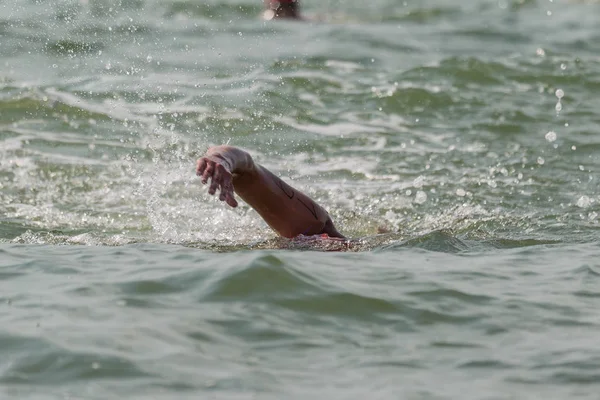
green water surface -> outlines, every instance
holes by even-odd
[[[594,1],[541,0],[303,1],[307,22],[261,22],[261,0],[0,0],[0,398],[14,399],[365,399],[597,399],[600,392],[600,353],[598,349],[600,252],[598,247],[600,123],[600,4]],[[328,252],[329,247],[279,239],[247,205],[232,210],[208,195],[194,174],[194,162],[212,143],[242,146],[261,163],[326,206],[341,232],[354,239],[348,252]]]

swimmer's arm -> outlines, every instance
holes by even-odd
[[[230,146],[216,146],[208,149],[207,154],[198,160],[196,174],[202,177],[202,182],[207,183],[210,177],[211,183],[208,191],[213,196],[220,189],[220,200],[225,201],[232,207],[238,206],[234,192],[259,213],[269,226],[282,236],[290,238],[300,235],[310,235],[326,233],[331,237],[344,237],[337,230],[327,212],[313,200],[303,193],[292,187],[265,168],[255,163],[248,153],[238,148]]]

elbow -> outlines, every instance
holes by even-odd
[[[328,218],[325,224],[321,233],[324,233],[331,237],[346,239],[346,237],[339,232],[334,225],[332,219]]]

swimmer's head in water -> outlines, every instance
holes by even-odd
[[[267,20],[288,18],[291,19],[296,19],[300,18],[299,13],[299,0],[264,0],[266,10],[263,14],[263,18]]]

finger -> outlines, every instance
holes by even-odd
[[[205,168],[207,163],[205,158],[202,158],[197,161],[196,175],[199,176],[201,176]]]
[[[232,191],[231,184],[231,178],[227,172],[221,171],[220,188],[220,193],[219,200],[224,201],[228,192]]]
[[[220,201],[224,201],[226,199],[227,189],[227,188],[225,184],[221,184],[221,189],[220,193],[219,198]]]
[[[209,194],[213,195],[215,194],[217,189],[221,183],[221,178],[222,174],[221,169],[222,167],[218,164],[214,170],[214,171],[209,189]]]
[[[214,163],[210,162],[208,162],[206,168],[203,173],[202,176],[202,183],[205,184],[206,184],[209,178],[210,176],[211,178],[213,173],[214,167]]]
[[[234,196],[234,189],[232,183],[230,179],[228,179],[225,183],[222,190],[221,195],[223,197],[222,200],[226,200],[227,204],[234,208],[238,206],[238,202],[236,200]]]
[[[238,206],[238,203],[233,194],[233,192],[227,192],[226,197],[226,203],[232,207],[234,208]]]

